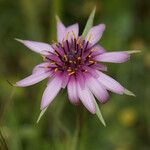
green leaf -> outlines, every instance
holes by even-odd
[[[83,39],[87,34],[89,30],[90,30],[93,25],[94,16],[95,16],[96,7],[95,6],[91,13],[89,17],[83,32],[82,35]]]
[[[142,51],[140,50],[127,50],[129,51],[124,51],[127,52],[129,54],[140,53]]]
[[[99,107],[95,99],[94,103],[95,101],[96,109],[96,114],[99,119],[104,126],[106,126],[106,124],[101,112]]]
[[[37,120],[36,123],[40,123],[39,122],[41,118],[44,114],[48,107],[48,106],[41,111]]]
[[[124,94],[131,96],[137,97],[136,96],[133,92],[132,92],[127,89],[125,89]]]

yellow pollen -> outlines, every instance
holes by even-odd
[[[70,60],[69,62],[72,63],[74,62]]]
[[[80,36],[77,40],[77,44],[79,44],[80,38]]]
[[[70,72],[73,70],[69,69],[66,71]]]
[[[69,76],[75,73],[75,71],[73,71],[67,75],[69,75]]]
[[[96,48],[94,48],[89,51],[93,52],[96,51]]]
[[[69,60],[68,59],[66,55],[64,55],[64,56],[65,61]]]
[[[76,61],[73,61],[74,64],[76,64]]]
[[[96,62],[92,60],[88,61],[91,63],[95,63]]]
[[[75,40],[76,38],[75,33],[72,31],[72,33]]]
[[[55,68],[54,71],[56,72],[58,69],[59,68]]]
[[[55,62],[50,62],[50,64],[55,64]]]
[[[76,58],[79,60],[81,60],[81,57]]]
[[[63,39],[61,46],[62,44],[62,48],[64,48],[64,41]]]
[[[44,66],[44,68],[50,68],[48,66]]]
[[[66,40],[68,40],[69,35],[69,31],[66,35]]]
[[[91,55],[88,55],[89,58],[91,58]]]
[[[80,43],[80,48],[83,49],[82,43],[81,45]]]

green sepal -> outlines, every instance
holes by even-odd
[[[40,120],[46,111],[48,107],[48,106],[44,108],[40,113],[36,122],[37,123],[39,123]]]
[[[99,107],[95,99],[94,101],[96,108],[96,114],[99,119],[104,126],[106,126],[106,124],[101,112]]]
[[[85,38],[88,32],[91,28],[93,25],[94,16],[95,16],[96,7],[95,6],[91,13],[87,21],[86,25],[82,34],[82,37]]]
[[[131,96],[137,97],[136,96],[133,92],[132,92],[127,89],[125,89],[124,92],[124,94]]]

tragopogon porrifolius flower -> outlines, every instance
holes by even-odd
[[[102,62],[119,63],[123,63],[129,60],[130,56],[130,53],[126,51],[122,52],[107,52],[102,46],[96,43],[100,40],[105,29],[105,24],[99,24],[90,28],[86,35],[87,36],[79,36],[79,26],[77,23],[72,25],[66,28],[63,23],[59,20],[57,20],[57,42],[50,45],[46,43],[24,40],[16,39],[22,43],[30,49],[44,57],[44,62],[34,67],[31,75],[20,81],[16,83],[16,86],[23,87],[29,86],[37,83],[47,78],[49,79],[46,88],[42,97],[41,106],[41,110],[47,107],[54,99],[58,93],[62,88],[67,88],[68,94],[69,99],[71,103],[76,104],[82,102],[85,107],[94,115],[96,112],[95,96],[100,103],[106,103],[109,98],[109,91],[119,94],[125,94],[125,88],[119,83],[112,78],[102,72],[107,71],[107,67]]]

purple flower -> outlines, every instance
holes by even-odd
[[[107,71],[107,67],[102,63],[104,62],[121,63],[126,62],[129,58],[129,53],[125,52],[106,52],[104,48],[97,44],[101,37],[105,29],[105,24],[100,24],[91,28],[85,38],[79,35],[79,28],[78,24],[74,24],[68,27],[64,26],[61,21],[57,21],[57,42],[51,45],[46,43],[24,40],[16,39],[32,50],[40,54],[44,57],[44,62],[34,67],[32,74],[24,79],[16,83],[16,86],[23,87],[29,86],[37,83],[41,81],[46,78],[49,78],[47,85],[42,98],[41,106],[41,110],[47,107],[54,99],[60,90],[67,87],[68,95],[70,102],[74,104],[82,103],[90,112],[94,114],[96,113],[95,96],[100,103],[106,103],[109,98],[109,91],[119,94],[124,94],[125,88],[112,78],[102,72]]]

